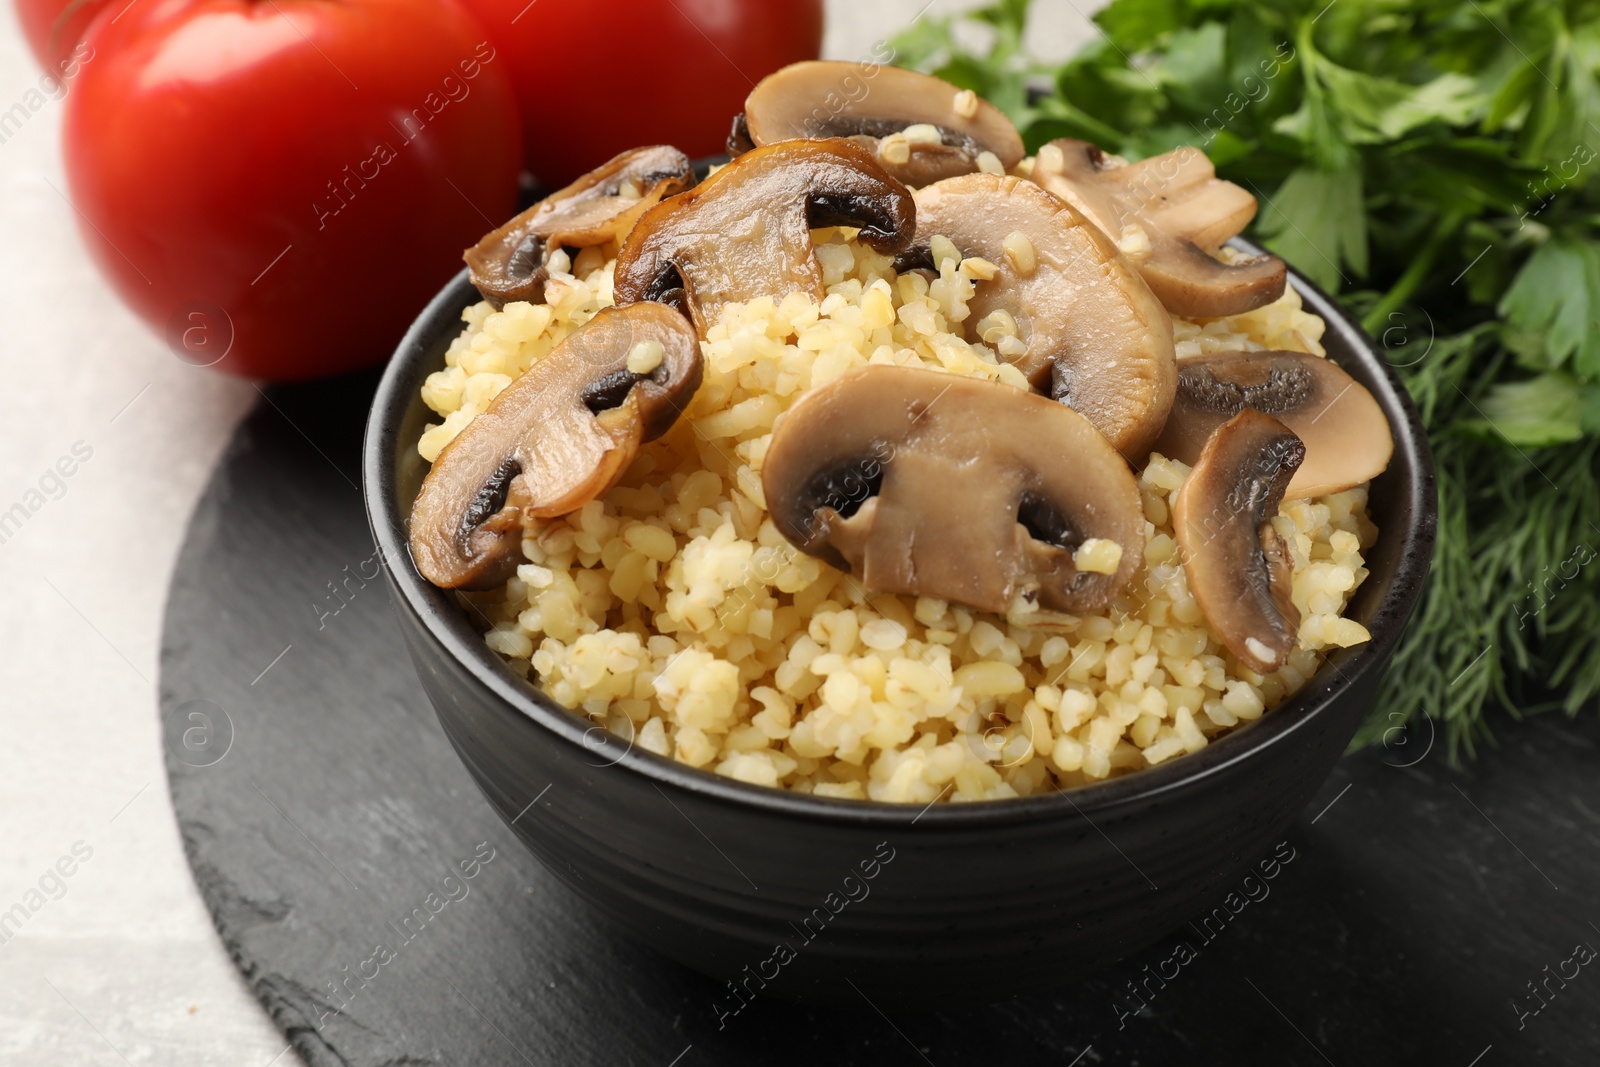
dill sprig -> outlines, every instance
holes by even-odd
[[[1450,756],[1475,755],[1478,743],[1493,740],[1487,709],[1499,706],[1515,716],[1559,707],[1571,715],[1600,696],[1600,566],[1600,486],[1595,477],[1600,445],[1594,438],[1518,454],[1498,441],[1462,428],[1465,418],[1454,425],[1444,420],[1431,436],[1438,470],[1439,523],[1434,567],[1418,609],[1392,662],[1375,711],[1357,735],[1358,746],[1380,742],[1388,731],[1423,713],[1441,720]],[[1414,384],[1428,389],[1439,376],[1433,368],[1406,376]]]

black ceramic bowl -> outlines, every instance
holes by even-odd
[[[1391,421],[1396,447],[1391,467],[1372,485],[1369,509],[1382,534],[1366,557],[1370,573],[1348,610],[1372,632],[1371,643],[1338,652],[1293,700],[1199,751],[1129,776],[1046,796],[929,808],[818,798],[740,783],[633,748],[560,707],[502,665],[451,598],[419,577],[407,552],[406,519],[426,468],[413,447],[430,414],[417,391],[461,328],[460,311],[478,298],[462,273],[435,298],[405,337],[378,388],[364,446],[365,499],[409,651],[446,734],[493,807],[551,871],[640,941],[739,990],[819,999],[967,1000],[991,998],[1070,979],[1139,949],[1216,903],[1276,842],[1313,796],[1371,707],[1387,663],[1419,595],[1432,556],[1436,510],[1432,461],[1416,412],[1372,341],[1322,291],[1291,274],[1308,307],[1328,321],[1328,354],[1371,391]],[[734,988],[726,986],[717,1012],[738,1009]]]

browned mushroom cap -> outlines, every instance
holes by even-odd
[[[1193,466],[1214,429],[1247,407],[1276,417],[1303,441],[1307,455],[1285,491],[1288,498],[1301,498],[1342,491],[1370,480],[1386,468],[1393,452],[1393,438],[1385,415],[1370,393],[1329,359],[1291,351],[1231,351],[1200,356],[1179,362],[1177,394],[1171,413],[1153,451]]]
[[[977,324],[996,311],[1009,312],[1027,349],[1013,362],[1034,384],[1087,417],[1126,457],[1141,462],[1161,428],[1172,401],[1176,372],[1171,318],[1106,236],[1074,209],[1031,183],[1011,176],[976,174],[946,180],[916,192],[917,226],[921,237],[945,236],[965,255],[985,259],[998,268],[994,279],[978,283],[966,323]]]
[[[659,203],[640,219],[622,247],[614,272],[614,295],[618,305],[645,299],[672,303],[691,316],[702,337],[723,304],[801,291],[820,301],[826,294],[809,233],[812,227],[843,225],[860,227],[860,240],[883,253],[897,252],[911,241],[915,227],[914,205],[910,192],[884,172],[869,153],[846,140],[787,141],[748,152],[711,176],[697,188]]]
[[[763,79],[747,97],[744,115],[736,121],[728,145],[733,152],[747,142],[757,147],[788,139],[846,137],[873,152],[893,178],[917,186],[980,170],[980,157],[987,152],[995,157],[993,165],[1008,171],[1024,157],[1024,146],[1018,131],[1002,111],[974,94],[933,76],[897,67],[875,66],[865,72],[859,64],[835,61],[807,61],[789,65]]]
[[[917,368],[873,364],[810,391],[777,422],[762,472],[766,504],[777,529],[801,550],[853,571],[872,591],[939,597],[1002,613],[1019,593],[1035,592],[1045,607],[1076,613],[1101,609],[1126,584],[1142,559],[1144,521],[1137,486],[1125,462],[1083,417],[1044,397],[996,382]],[[1091,537],[1111,541],[1121,550],[1106,574],[1078,568],[1073,555]]]
[[[425,479],[410,516],[410,546],[417,568],[428,581],[445,588],[488,588],[503,582],[521,561],[522,518],[569,514],[611,487],[626,469],[641,443],[665,433],[699,385],[702,370],[698,342],[685,320],[669,308],[649,303],[602,310],[508,387],[441,452]]]
[[[1213,254],[1223,242],[1239,234],[1255,215],[1256,199],[1236,184],[1215,178],[1214,167],[1204,153],[1188,146],[1139,162],[1117,166],[1093,143],[1062,138],[1043,147],[1035,161],[1033,180],[1083,213],[1123,247],[1151,289],[1171,313],[1189,318],[1234,315],[1271,303],[1283,294],[1287,268],[1276,256],[1262,255],[1229,266]]]
[[[1281,667],[1296,641],[1301,617],[1291,598],[1292,561],[1287,547],[1272,526],[1286,487],[1305,455],[1305,446],[1287,427],[1269,415],[1248,408],[1213,430],[1196,464],[1177,494],[1172,507],[1175,531],[1190,589],[1210,625],[1233,655],[1255,672],[1265,674]]]
[[[669,146],[652,146],[627,151],[524,211],[463,253],[475,288],[497,308],[517,300],[541,301],[550,257],[559,247],[593,247],[620,238],[639,216],[662,199],[694,184],[694,172],[685,154]]]

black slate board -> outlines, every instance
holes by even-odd
[[[398,639],[356,487],[360,430],[375,377],[366,377],[272,391],[234,438],[193,518],[169,597],[160,684],[170,784],[188,858],[223,940],[273,1018],[312,1067],[447,1064],[940,1064],[1441,1064],[1459,1067],[1600,1062],[1600,959],[1562,983],[1553,976],[1580,943],[1600,950],[1600,716],[1499,723],[1504,748],[1465,773],[1452,772],[1426,729],[1344,761],[1289,834],[1274,878],[1245,885],[1210,927],[1191,926],[1090,981],[962,1011],[825,1010],[760,999],[719,1023],[714,1004],[731,1007],[720,983],[685,970],[613,933],[528,855],[480,797],[437,726]],[[1538,1014],[1529,981],[1547,985]]]

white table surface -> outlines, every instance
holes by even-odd
[[[113,297],[82,249],[60,159],[60,104],[51,100],[0,147],[0,369],[9,397],[0,418],[0,512],[10,508],[79,442],[93,454],[0,548],[0,909],[17,904],[74,845],[93,852],[0,951],[0,1062],[8,1065],[227,1064],[286,1067],[299,1063],[226,956],[183,858],[163,768],[156,690],[161,621],[168,580],[189,514],[233,429],[257,397],[252,383],[182,364]],[[828,56],[859,59],[923,8],[926,0],[829,0]],[[1030,34],[1040,55],[1063,56],[1097,32],[1067,0],[1042,0]],[[39,76],[7,3],[0,17],[0,111],[21,98]],[[934,13],[963,5],[960,0],[936,0]]]

